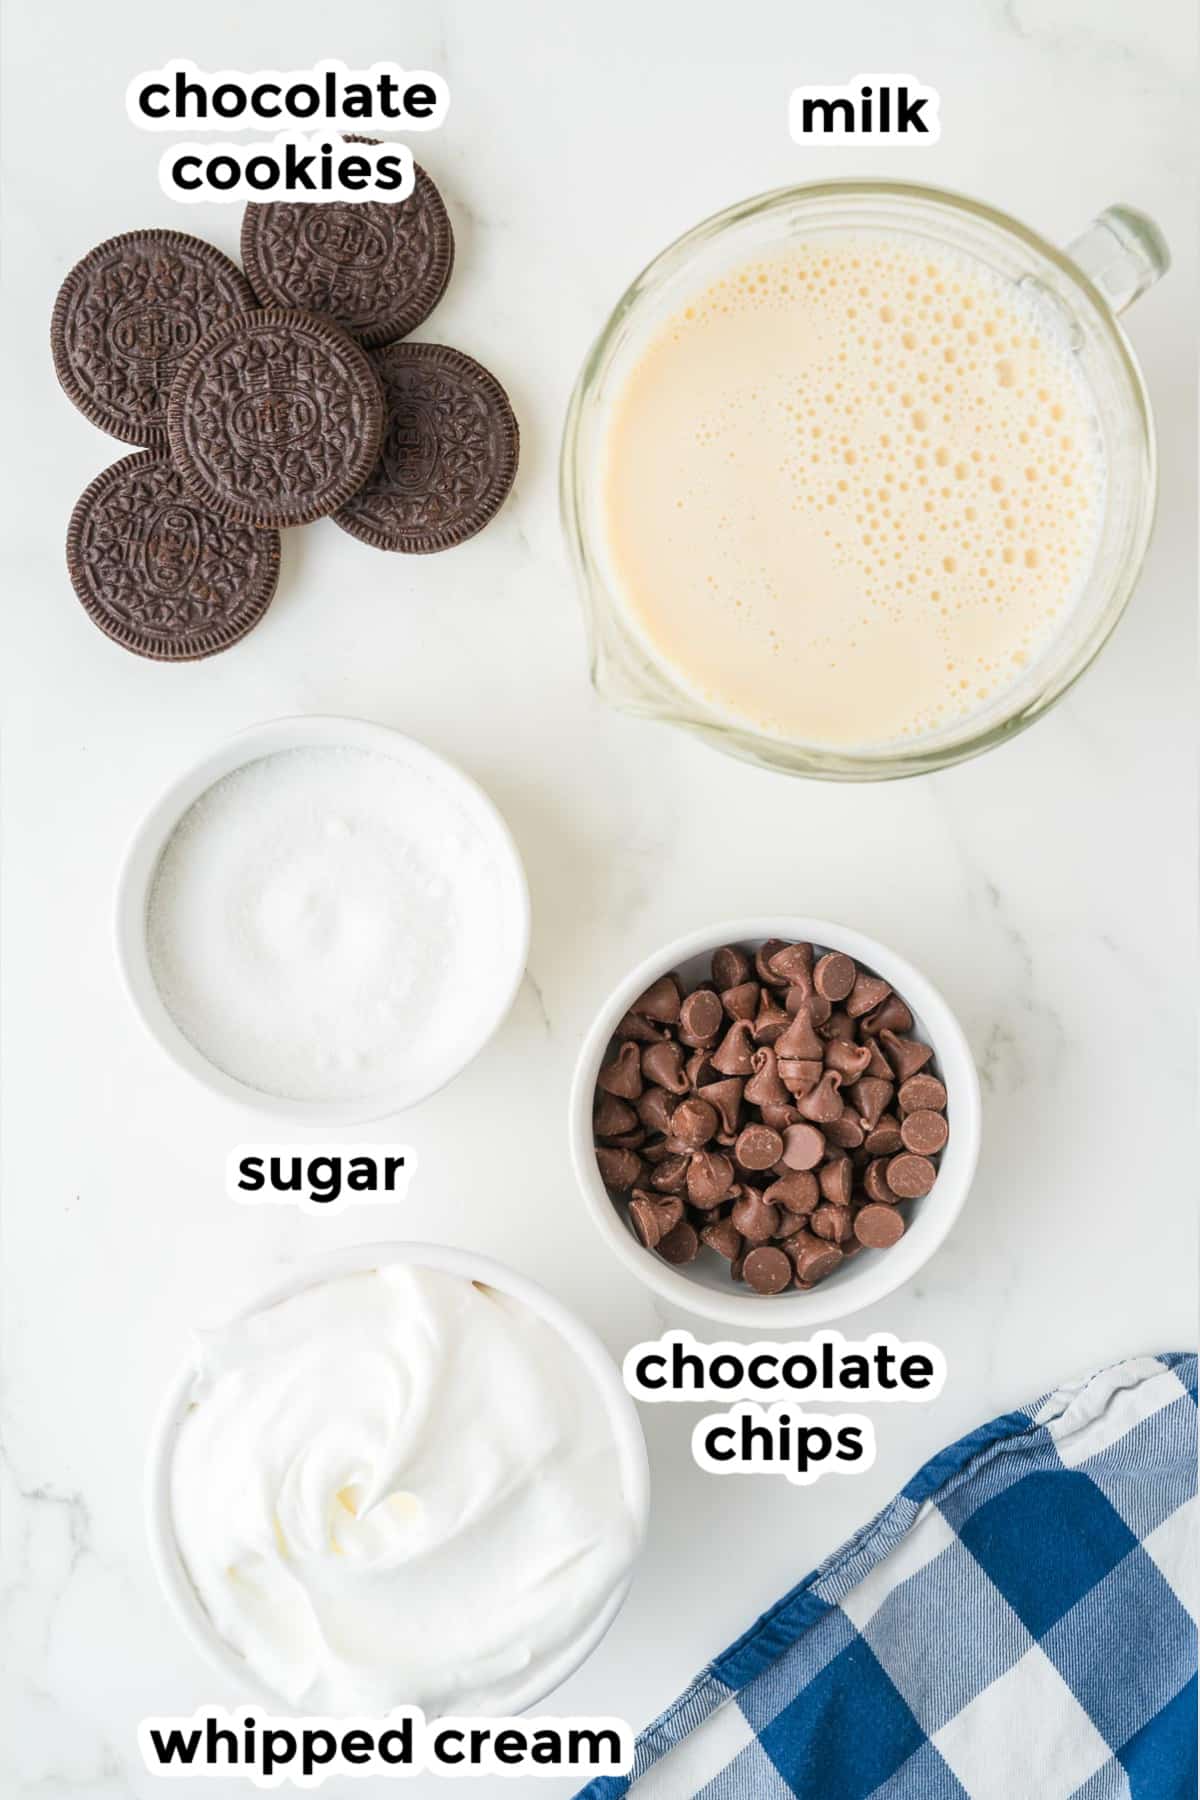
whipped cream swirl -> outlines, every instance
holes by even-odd
[[[608,1412],[590,1373],[564,1339],[528,1306],[490,1287],[430,1268],[396,1264],[328,1280],[204,1338],[192,1402],[178,1433],[171,1470],[172,1523],[184,1566],[217,1632],[270,1689],[306,1712],[377,1714],[409,1702],[431,1713],[515,1711],[569,1670],[574,1644],[628,1573],[640,1537]]]

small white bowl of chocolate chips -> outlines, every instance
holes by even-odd
[[[946,1002],[923,975],[896,952],[850,928],[807,917],[743,919],[692,933],[650,956],[619,985],[596,1017],[580,1053],[571,1098],[572,1151],[581,1191],[602,1235],[629,1270],[664,1299],[715,1321],[778,1328],[814,1325],[858,1311],[900,1287],[934,1254],[952,1227],[969,1191],[978,1158],[981,1108],[977,1073],[965,1035]]]

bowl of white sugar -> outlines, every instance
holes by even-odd
[[[360,1124],[409,1108],[444,1086],[481,1050],[509,1011],[524,971],[529,935],[529,898],[518,850],[500,814],[477,784],[428,748],[378,723],[331,717],[281,719],[247,730],[205,756],[163,795],[138,830],[120,877],[116,918],[119,961],[134,1005],[155,1039],[177,1064],[225,1096],[275,1115],[318,1125]]]

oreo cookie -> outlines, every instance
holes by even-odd
[[[299,311],[256,310],[227,320],[210,331],[183,360],[172,388],[168,411],[169,444],[175,463],[192,495],[227,520],[264,527],[301,524],[332,513],[362,486],[377,461],[383,437],[384,409],[381,386],[363,350],[334,323]]]
[[[113,464],[91,483],[74,507],[67,538],[67,565],[74,590],[94,623],[113,640],[136,654],[159,661],[193,660],[214,655],[241,639],[262,617],[275,593],[280,561],[279,533],[225,522],[191,498],[166,452],[140,452]]]
[[[207,330],[254,307],[250,285],[233,262],[212,245],[188,234],[169,230],[146,230],[116,236],[95,247],[72,268],[60,288],[51,320],[51,345],[57,378],[70,399],[94,423],[121,441],[151,447],[166,446],[168,393],[179,364]]]
[[[262,304],[302,308],[331,318],[367,347],[379,347],[407,335],[430,314],[445,290],[454,262],[454,239],[449,217],[437,188],[427,174],[417,166],[413,193],[401,202],[251,203],[245,211],[241,241],[242,258],[252,287]]]
[[[401,342],[370,354],[386,398],[387,421],[380,458],[368,481],[335,513],[335,522],[353,536],[376,548],[406,553],[433,553],[461,543],[483,528],[497,512],[511,489],[519,461],[519,430],[509,399],[497,380],[472,357],[445,345]]]

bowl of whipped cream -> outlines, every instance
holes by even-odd
[[[303,1714],[382,1716],[398,1705],[419,1705],[428,1714],[516,1714],[540,1702],[589,1656],[623,1605],[645,1532],[650,1494],[646,1450],[636,1409],[602,1343],[550,1295],[508,1269],[474,1254],[426,1243],[343,1248],[294,1271],[216,1330],[204,1330],[166,1397],[150,1456],[148,1498],[151,1551],[167,1599],[200,1653],[259,1700]]]

